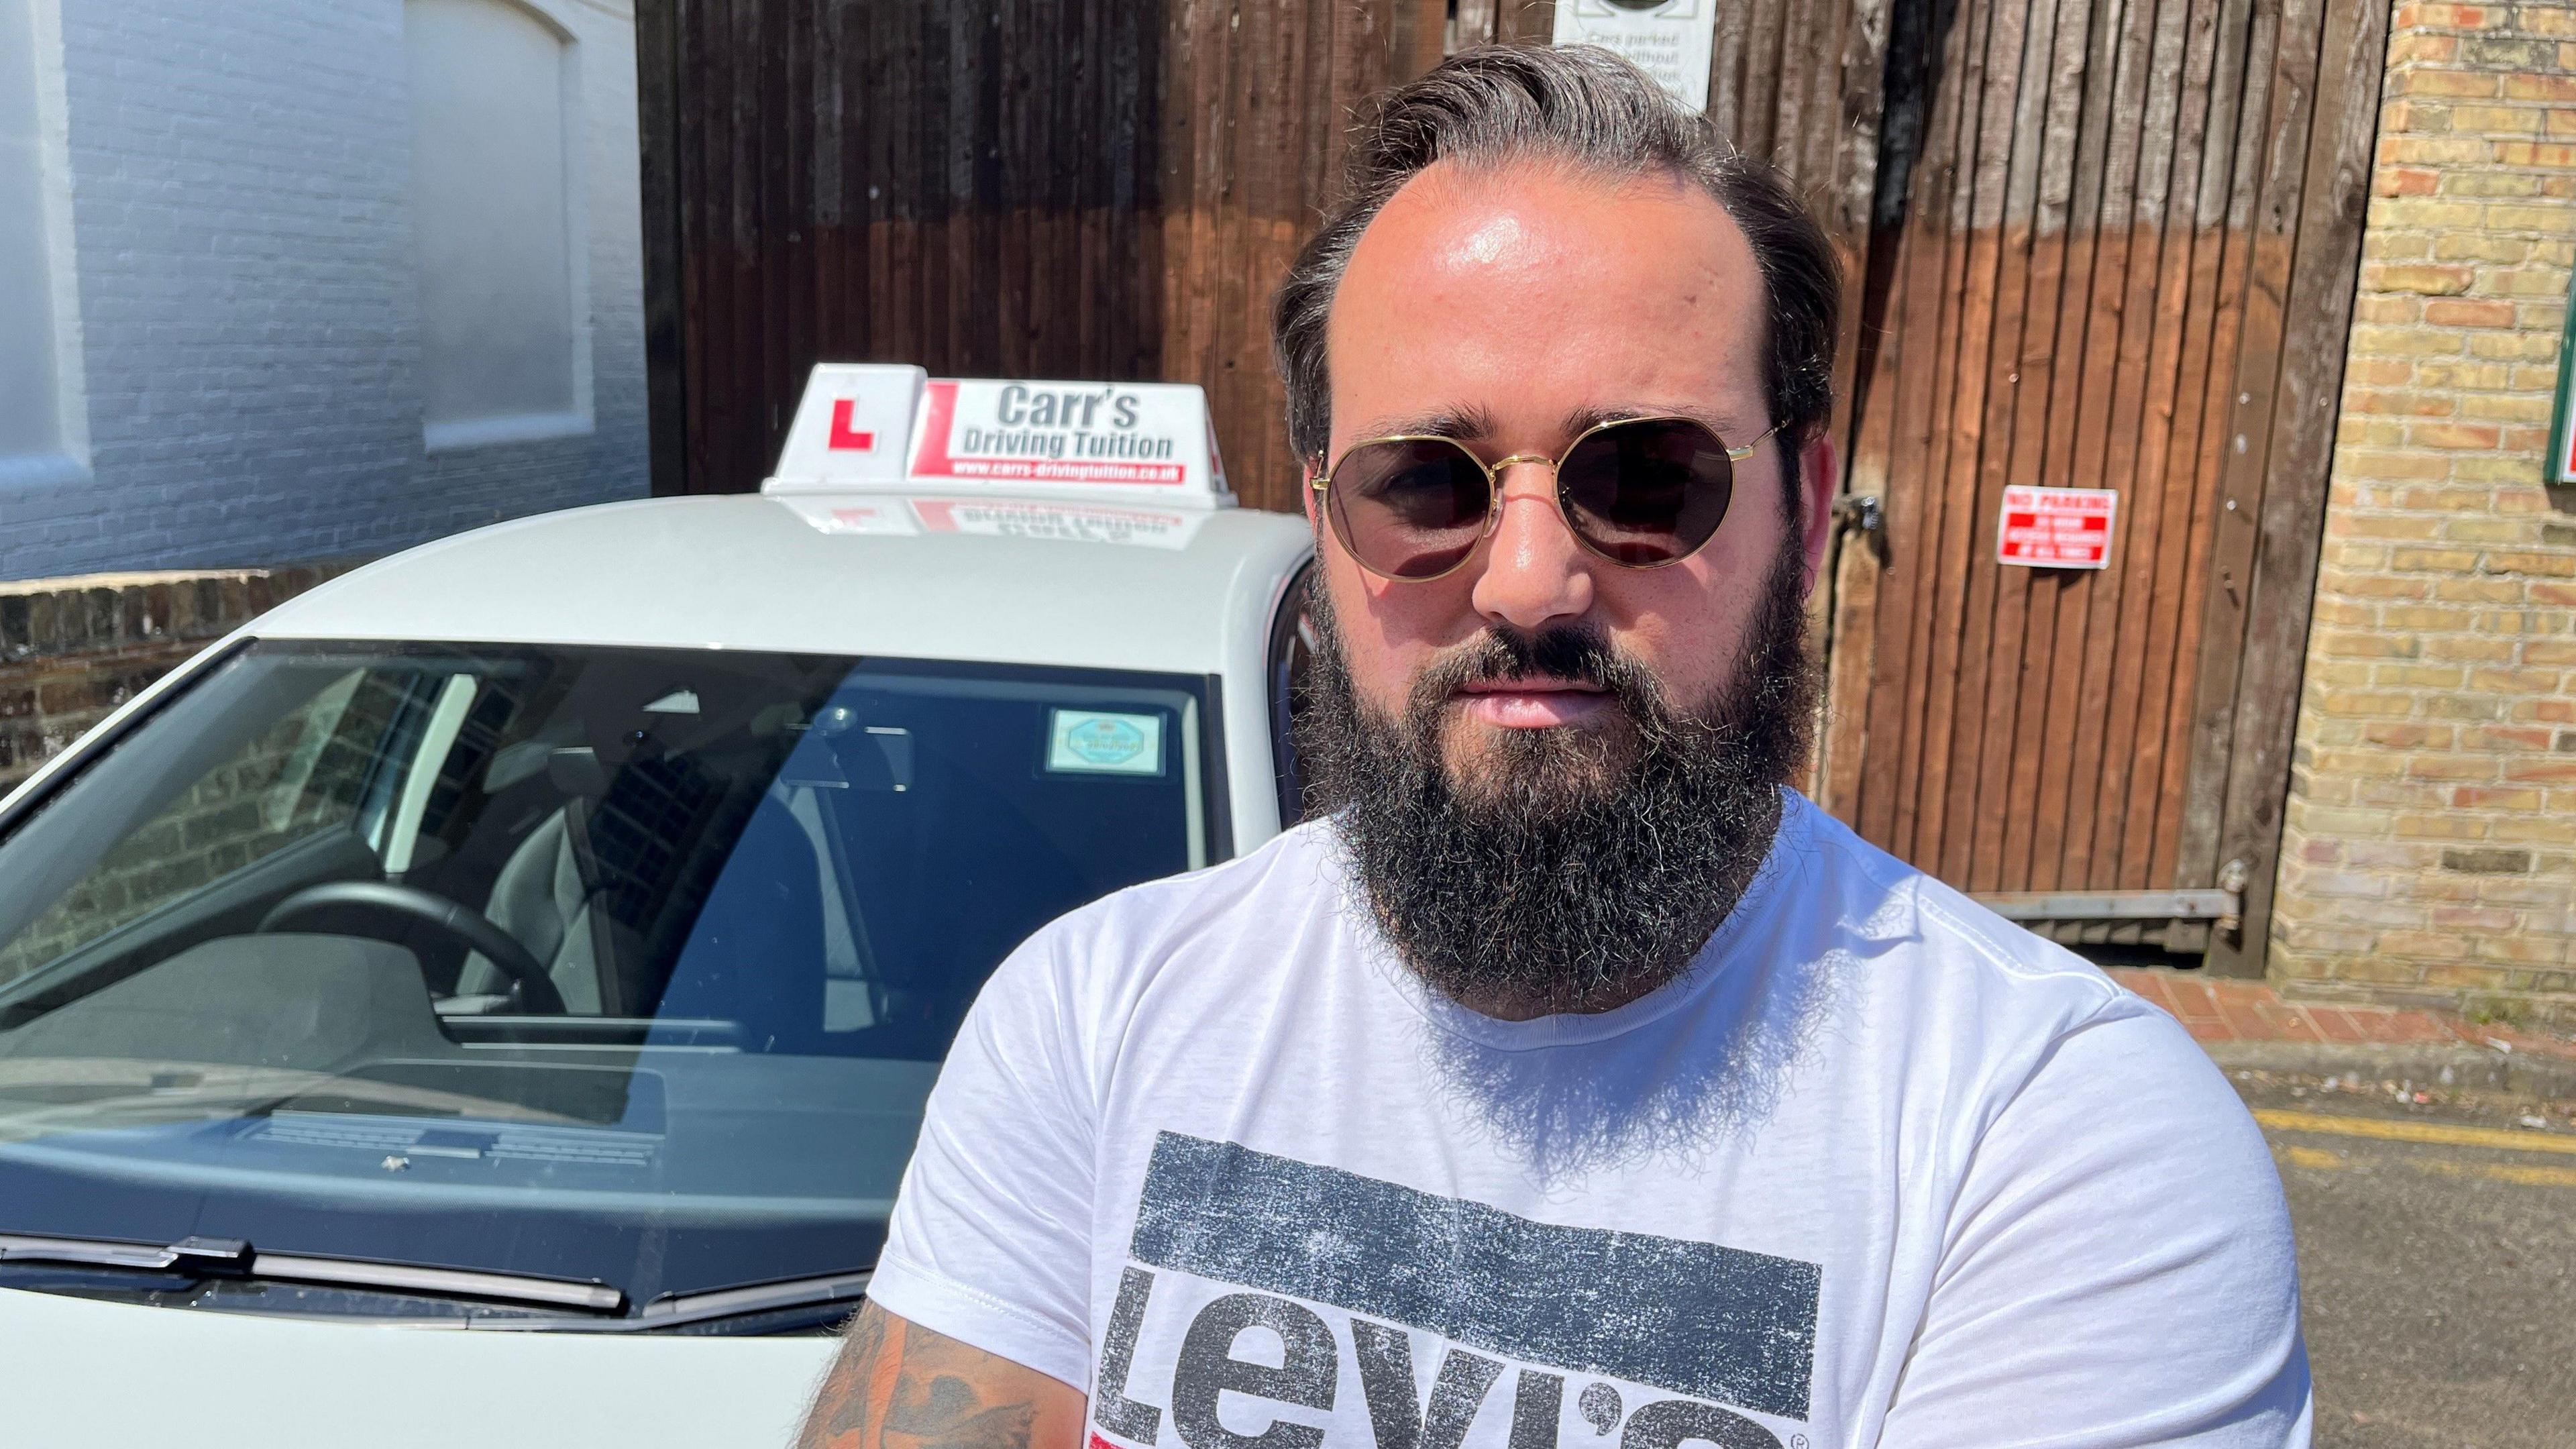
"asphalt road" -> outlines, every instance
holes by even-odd
[[[2559,1109],[2542,1110],[2543,1129],[2526,1126],[2529,1106],[2448,1099],[2419,1104],[2376,1083],[2321,1089],[2318,1083],[2240,1075],[2238,1085],[2262,1122],[2283,1177],[2298,1236],[2307,1334],[2316,1391],[2316,1445],[2327,1449],[2576,1449],[2576,1128]]]

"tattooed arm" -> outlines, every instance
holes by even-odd
[[[1077,1449],[1088,1404],[1082,1392],[1061,1381],[918,1326],[868,1303],[847,1331],[844,1347],[809,1413],[797,1449]]]

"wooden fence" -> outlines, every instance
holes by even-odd
[[[2244,932],[2209,942],[2214,960],[2243,969],[2260,956],[2385,39],[2386,6],[2330,0],[1709,0],[1719,4],[1709,110],[1742,149],[1778,162],[1805,191],[1843,252],[1851,285],[1839,393],[1851,491],[1884,502],[1884,535],[1846,539],[1819,612],[1832,666],[1818,793],[1873,840],[1972,891],[2176,890],[2246,876]],[[940,374],[1191,380],[1206,386],[1234,485],[1254,507],[1298,506],[1268,347],[1269,293],[1337,186],[1347,129],[1366,96],[1465,44],[1546,38],[1551,0],[997,0],[970,8],[913,0],[642,0],[639,10],[656,489],[744,491],[764,476],[812,360],[913,360]],[[2114,487],[2123,507],[2107,572],[2000,568],[1992,539],[2002,487],[2020,482]],[[2196,946],[2208,929],[2183,923],[2165,941]]]
[[[1392,0],[1262,4],[1212,0],[1106,5],[1077,0],[1005,0],[977,8],[898,0],[647,0],[639,7],[656,489],[716,493],[754,488],[775,456],[807,367],[816,359],[917,361],[935,373],[1197,381],[1207,389],[1232,480],[1253,506],[1298,506],[1267,334],[1270,291],[1337,188],[1348,126],[1365,98],[1464,44],[1546,38],[1553,0]],[[1746,150],[1774,156],[1806,185],[1857,272],[1867,241],[1887,0],[1758,0],[1725,7],[1710,107]]]

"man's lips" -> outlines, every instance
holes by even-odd
[[[1457,691],[1466,717],[1505,729],[1539,729],[1586,722],[1612,706],[1612,696],[1600,687],[1563,678],[1531,677],[1473,682]]]

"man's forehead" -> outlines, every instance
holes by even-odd
[[[1676,279],[1706,277],[1719,281],[1758,280],[1758,263],[1738,224],[1705,188],[1679,173],[1661,168],[1635,174],[1607,174],[1545,159],[1473,164],[1443,160],[1413,177],[1393,194],[1363,230],[1345,274],[1345,283],[1377,271],[1403,272],[1418,281],[1491,283],[1541,269],[1651,266]]]
[[[1703,188],[1671,172],[1611,178],[1545,162],[1465,168],[1442,162],[1401,187],[1365,229],[1338,286],[1327,326],[1339,425],[1365,412],[1394,418],[1455,412],[1457,425],[1435,431],[1464,433],[1471,410],[1498,396],[1516,396],[1551,415],[1653,411],[1698,415],[1722,407],[1718,394],[1757,389],[1764,314],[1760,266],[1739,227]],[[1513,406],[1514,420],[1529,422],[1528,407]]]

